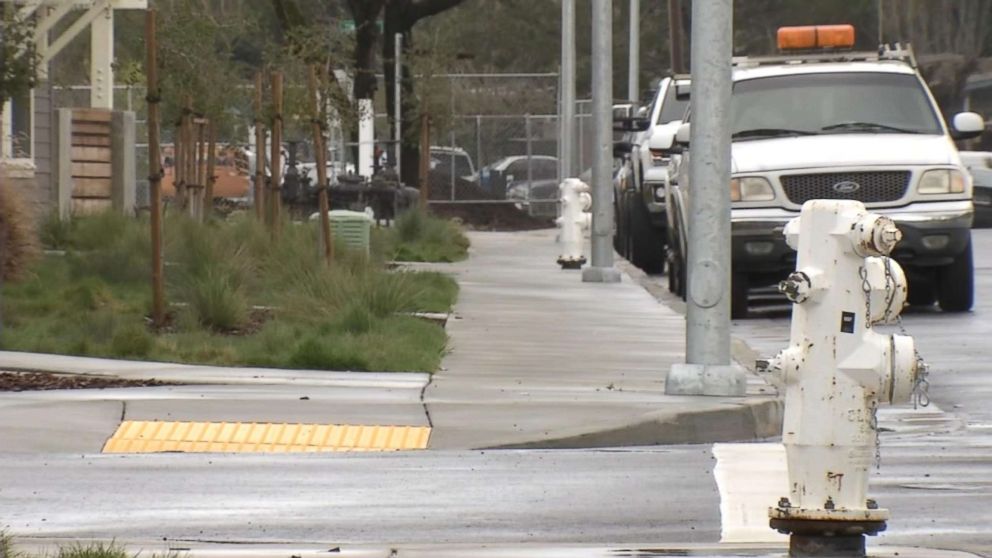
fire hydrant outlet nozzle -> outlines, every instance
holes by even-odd
[[[860,202],[848,200],[815,200],[805,203],[800,216],[785,227],[787,242],[798,251],[797,270],[778,287],[794,304],[789,346],[764,364],[762,369],[785,394],[783,437],[788,463],[790,494],[769,510],[772,528],[791,534],[794,555],[813,555],[810,549],[823,548],[824,555],[864,556],[864,536],[883,531],[889,513],[867,498],[869,469],[877,459],[877,405],[907,401],[916,385],[918,372],[912,337],[877,333],[872,326],[897,318],[906,300],[906,278],[899,264],[887,257],[902,237],[894,221],[868,212]]]

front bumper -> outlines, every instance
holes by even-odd
[[[892,256],[904,267],[935,267],[949,264],[964,251],[969,241],[974,212],[971,200],[920,203],[893,209],[874,209],[870,211],[890,217],[896,222],[903,235]],[[798,217],[799,212],[775,208],[771,209],[736,209],[732,211],[732,258],[734,271],[759,276],[767,276],[769,282],[795,269],[796,254],[786,243],[783,232],[785,225],[793,218]]]

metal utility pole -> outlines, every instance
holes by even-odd
[[[687,324],[686,329],[686,363],[673,365],[666,382],[667,394],[737,396],[744,395],[746,384],[743,369],[732,364],[730,350],[730,278],[731,274],[730,185],[731,140],[730,119],[733,0],[695,0],[692,4],[691,60],[693,108],[690,141],[690,181],[693,194],[689,201]]]
[[[560,115],[561,169],[562,179],[577,176],[575,160],[576,114],[576,108],[575,104],[576,92],[575,77],[576,73],[575,56],[575,0],[562,0],[561,60],[560,79],[562,89]]]
[[[595,0],[592,4],[592,105],[593,136],[592,195],[592,230],[591,267],[584,269],[582,278],[584,282],[617,283],[621,277],[619,271],[613,267],[613,253],[612,238],[614,225],[613,220],[614,216],[611,179],[612,172],[612,88],[612,0]]]
[[[397,32],[394,36],[394,125],[394,163],[397,180],[401,181],[402,112],[401,105],[402,94],[401,89],[402,78],[401,63],[401,54],[403,39],[403,35]]]
[[[670,43],[671,68],[673,73],[680,74],[685,73],[683,50],[683,34],[681,0],[668,0]]]
[[[632,102],[637,103],[639,99],[639,60],[640,56],[639,39],[639,30],[640,0],[630,0],[629,7],[630,11],[629,18],[629,54],[628,77],[628,99]]]

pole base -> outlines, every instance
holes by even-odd
[[[790,519],[770,519],[770,526],[781,533],[790,535],[789,557],[845,557],[862,558],[866,556],[865,535],[874,535],[886,529],[886,521],[842,521]]]
[[[603,283],[617,283],[621,282],[621,275],[620,271],[612,267],[590,267],[583,270],[582,279],[583,282]]]
[[[737,364],[723,365],[679,364],[672,365],[667,376],[665,386],[665,394],[670,395],[728,396],[733,397],[746,395],[746,370]]]

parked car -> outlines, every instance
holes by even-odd
[[[539,180],[533,180],[529,185],[526,179],[511,182],[507,190],[507,199],[515,201],[518,208],[526,211],[533,216],[549,217],[556,216],[558,211],[559,185],[557,178]]]
[[[960,155],[963,163],[973,178],[973,203],[975,210],[974,228],[992,228],[992,152],[961,151]]]
[[[729,187],[732,204],[732,314],[736,319],[747,316],[749,288],[777,283],[795,268],[795,252],[786,245],[782,229],[809,199],[857,199],[874,212],[891,217],[904,235],[892,255],[908,274],[910,303],[931,305],[935,300],[945,312],[963,312],[972,308],[974,287],[971,233],[973,214],[971,178],[963,164],[953,141],[978,136],[985,126],[981,115],[969,112],[957,114],[948,128],[909,50],[884,48],[863,54],[840,49],[852,46],[835,44],[820,53],[786,53],[779,56],[735,59],[731,105],[732,177]],[[676,291],[685,296],[687,209],[693,187],[689,176],[691,109],[676,135],[676,147],[684,152],[675,161],[677,172],[668,210],[674,217],[676,242],[670,243]]]
[[[476,172],[472,159],[464,149],[457,147],[435,146],[431,146],[430,151],[430,171],[439,175],[452,176],[466,180],[471,180]]]
[[[508,185],[517,181],[527,181],[529,166],[531,178],[535,181],[553,179],[558,180],[558,159],[552,156],[540,155],[533,155],[529,158],[525,155],[515,155],[502,158],[493,163],[481,168],[476,177],[481,188],[501,199],[507,196]]]
[[[614,155],[621,157],[621,165],[615,176],[614,191],[616,226],[615,247],[620,254],[645,271],[651,273],[661,273],[665,266],[668,231],[668,219],[665,201],[673,141],[688,104],[689,78],[683,76],[663,78],[651,103],[639,116],[649,120],[645,130],[630,129],[618,145]]]

